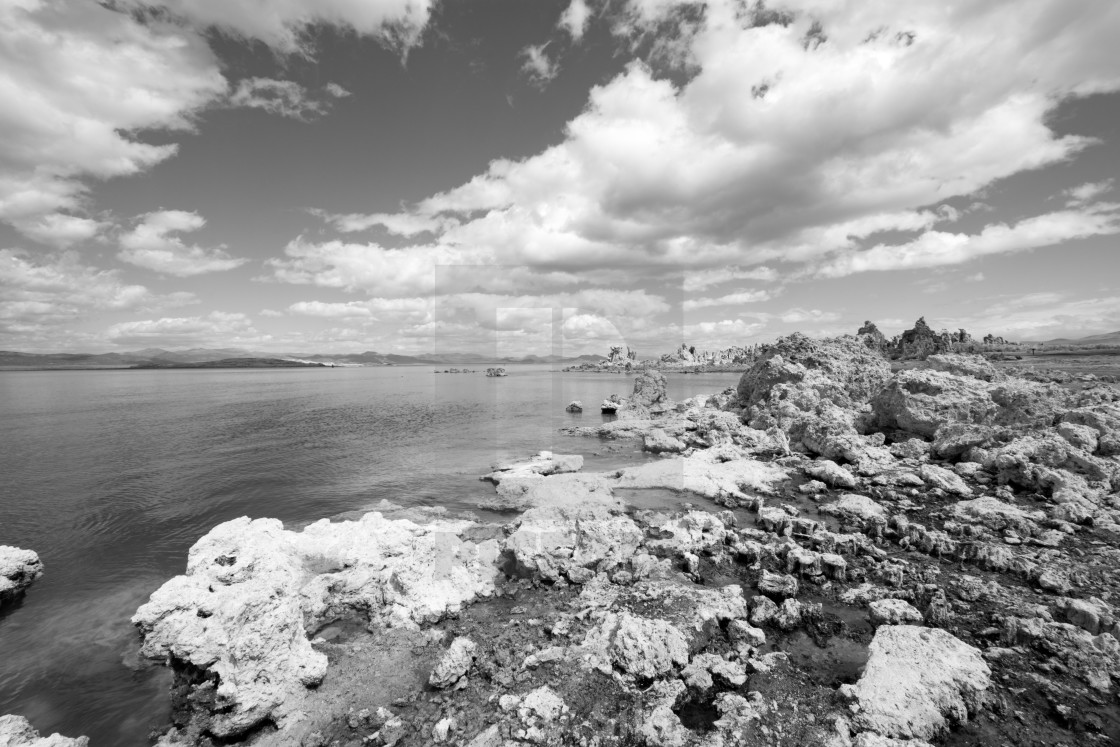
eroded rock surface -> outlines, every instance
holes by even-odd
[[[39,732],[25,718],[15,715],[0,716],[0,747],[86,747],[90,744],[87,737],[68,738],[56,733],[49,736],[40,736]]]
[[[0,607],[23,594],[30,585],[43,574],[43,565],[36,553],[32,551],[16,547],[0,545]]]

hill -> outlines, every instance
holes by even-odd
[[[1059,338],[1043,341],[1039,344],[1049,345],[1090,346],[1104,345],[1111,346],[1120,346],[1120,331],[1116,331],[1075,338]]]

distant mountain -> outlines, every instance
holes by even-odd
[[[114,368],[230,367],[229,360],[288,361],[293,363],[362,365],[367,366],[402,365],[476,365],[499,364],[574,364],[604,360],[603,356],[589,355],[574,357],[549,356],[495,357],[469,353],[455,353],[421,356],[409,356],[371,351],[355,354],[276,354],[232,348],[209,349],[203,348],[173,351],[157,347],[121,353],[61,353],[41,354],[10,351],[0,351],[0,368],[15,369],[81,369]],[[280,367],[283,363],[268,363],[269,367]],[[212,363],[217,365],[197,366]]]
[[[135,369],[148,369],[157,368],[161,369],[232,368],[272,368],[325,367],[329,364],[322,363],[298,361],[286,359],[250,357],[241,357],[197,362],[191,361],[182,362],[154,359],[137,364],[131,367]]]
[[[1102,333],[1079,338],[1060,338],[1044,341],[1040,344],[1057,346],[1060,345],[1083,346],[1108,345],[1113,345],[1120,346],[1120,331],[1113,331],[1115,332]]]

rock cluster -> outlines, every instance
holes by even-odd
[[[16,715],[0,716],[0,747],[88,747],[89,741],[87,737],[68,738],[57,733],[44,737],[24,718]]]
[[[0,607],[22,595],[29,586],[43,574],[43,565],[36,553],[32,551],[15,547],[0,545]]]
[[[1007,376],[974,356],[931,355],[920,367],[892,373],[884,358],[857,336],[821,341],[794,334],[765,349],[733,391],[672,403],[657,372],[643,373],[615,421],[565,432],[604,440],[635,439],[649,459],[608,472],[583,473],[581,459],[548,452],[494,469],[495,507],[522,512],[500,527],[436,517],[421,523],[372,513],[357,522],[321,522],[295,533],[273,521],[240,519],[217,527],[191,550],[187,573],[167,583],[136,615],[147,656],[172,662],[191,714],[176,732],[186,745],[268,732],[286,744],[582,745],[600,747],[640,744],[679,747],[764,743],[921,747],[967,725],[970,739],[994,744],[1115,739],[1120,623],[1120,390],[1102,385],[1068,388]],[[353,618],[372,642],[402,634],[422,671],[407,689],[345,717],[327,717],[329,693],[354,693],[347,664],[368,644],[333,641],[321,630]],[[680,506],[664,508],[665,495],[679,495]]]

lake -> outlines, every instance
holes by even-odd
[[[160,584],[184,570],[189,546],[216,524],[240,516],[277,517],[290,526],[369,507],[385,499],[406,506],[440,506],[452,513],[506,519],[476,509],[494,490],[477,478],[495,461],[523,457],[542,449],[586,455],[585,470],[608,469],[645,457],[636,443],[608,452],[601,441],[560,435],[560,426],[602,422],[597,403],[611,394],[629,395],[633,377],[603,374],[558,373],[545,366],[510,366],[508,378],[488,378],[481,374],[435,374],[430,367],[222,370],[0,371],[0,543],[35,550],[45,563],[45,572],[22,601],[0,611],[0,714],[23,714],[44,734],[89,735],[92,745],[146,745],[150,730],[167,725],[169,671],[138,659],[138,635],[128,619]],[[669,395],[675,399],[719,391],[738,382],[739,373],[669,376]],[[563,411],[574,398],[588,407],[580,416]]]

